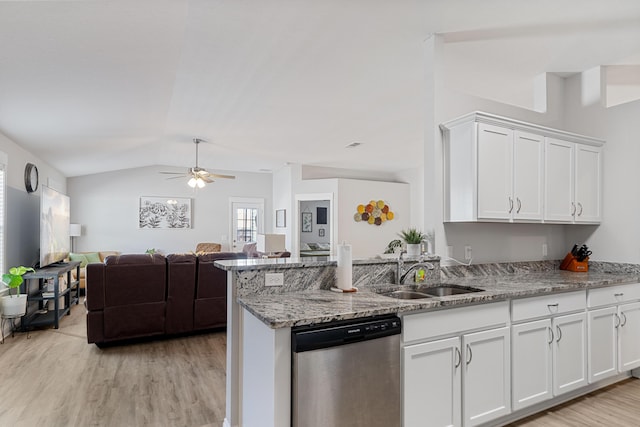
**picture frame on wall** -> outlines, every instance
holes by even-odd
[[[284,209],[279,209],[281,210],[276,210],[276,227],[279,228],[285,228],[286,226],[286,210]]]
[[[139,206],[139,228],[160,229],[186,229],[191,228],[191,198],[165,197],[151,197],[141,196]]]
[[[312,232],[312,213],[310,212],[302,212],[301,215],[301,231],[304,232]]]
[[[317,207],[316,212],[317,210],[317,216],[316,223],[319,224],[327,224],[327,208],[325,207]]]

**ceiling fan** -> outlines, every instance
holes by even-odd
[[[208,183],[214,182],[213,178],[235,179],[236,176],[211,173],[198,166],[198,147],[201,142],[207,142],[198,138],[194,138],[193,141],[196,145],[196,150],[195,167],[190,167],[186,173],[180,172],[159,172],[163,174],[170,174],[179,175],[181,176],[171,177],[167,179],[176,179],[185,177],[189,177],[188,185],[193,188],[197,187],[202,188]]]

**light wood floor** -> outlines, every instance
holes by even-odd
[[[226,337],[224,332],[220,332],[99,349],[86,343],[85,311],[83,305],[73,306],[70,316],[62,318],[59,330],[51,328],[31,332],[28,339],[26,333],[17,333],[14,338],[8,337],[0,347],[0,426],[32,427],[37,426],[190,426],[222,426],[225,409],[225,393]]]
[[[633,427],[640,426],[640,379],[632,378],[596,391],[510,425],[514,427],[579,427],[592,426],[621,427]]]

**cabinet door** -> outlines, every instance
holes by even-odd
[[[552,397],[552,348],[553,336],[550,319],[545,319],[512,326],[512,382],[513,410],[519,410]]]
[[[500,127],[484,124],[478,124],[478,179],[477,183],[478,205],[478,219],[510,219],[514,208],[513,193],[513,131]]]
[[[617,307],[602,308],[604,309],[593,310],[588,312],[588,332],[589,336],[588,345],[588,353],[589,383],[617,374],[617,327],[619,322],[619,318],[617,314]]]
[[[418,426],[422,427],[427,425],[436,427],[445,426],[461,426],[461,365],[460,338],[456,337],[447,339],[409,346],[403,348],[403,391],[403,426],[408,427]]]
[[[619,310],[621,323],[618,329],[619,357],[619,373],[640,367],[640,302],[625,304],[620,306]]]
[[[576,208],[573,201],[574,197],[574,143],[559,140],[551,138],[547,138],[545,149],[545,213],[544,217],[545,221],[572,222],[574,213]]]
[[[510,413],[510,335],[507,327],[463,335],[464,358],[463,385],[463,417],[465,426],[472,426],[488,422],[506,414]]]
[[[601,157],[602,153],[601,148],[577,144],[576,149],[575,190],[575,201],[576,207],[575,222],[601,222],[601,170],[602,164]]]
[[[514,166],[513,170],[514,176],[514,205],[513,218],[516,220],[542,220],[543,214],[543,183],[544,141],[544,137],[538,135],[517,131],[514,134]]]
[[[587,377],[587,354],[586,327],[587,329],[586,313],[583,312],[559,317],[553,320],[553,329],[555,337],[553,344],[553,360],[554,376],[553,387],[555,396],[584,386],[588,384]]]

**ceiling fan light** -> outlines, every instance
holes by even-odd
[[[191,188],[195,188],[197,184],[197,180],[196,179],[192,177],[188,182],[188,184]]]
[[[198,187],[199,188],[203,188],[205,185],[205,181],[200,178],[198,178],[196,179],[196,183]]]

